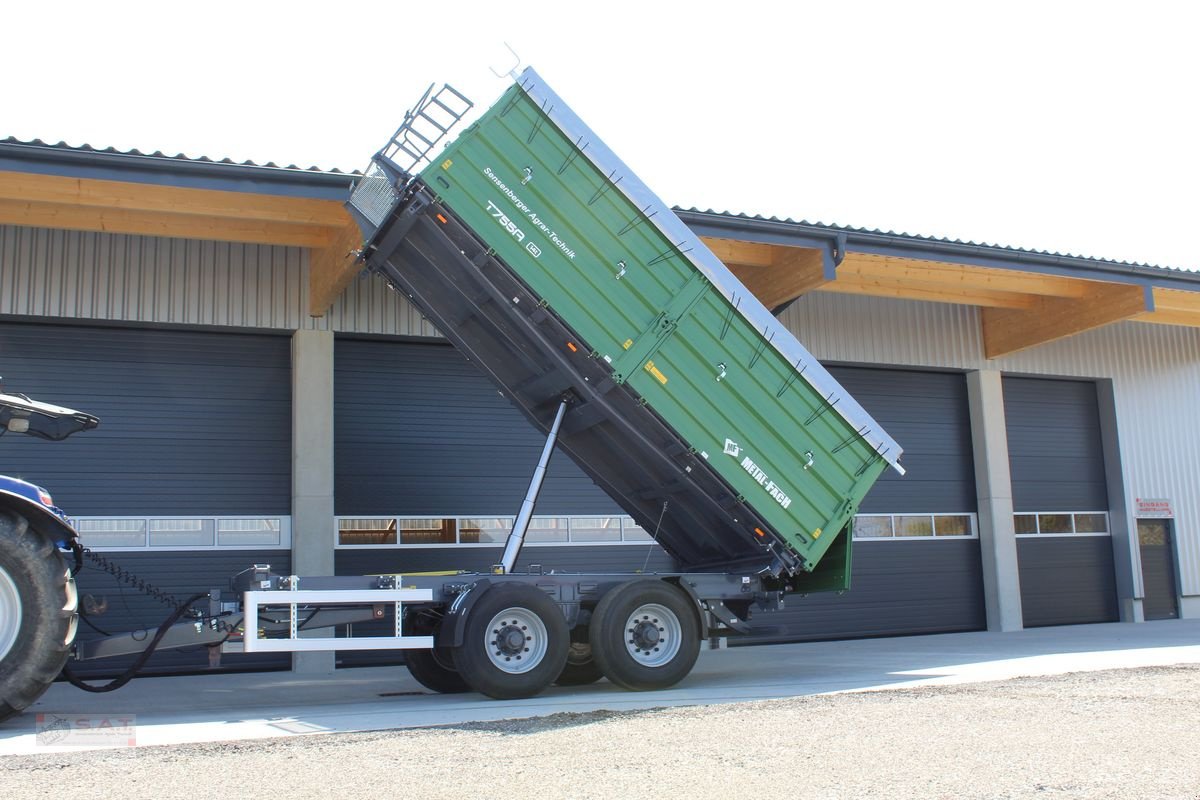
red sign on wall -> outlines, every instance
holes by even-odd
[[[1139,518],[1173,518],[1174,516],[1172,505],[1169,499],[1157,498],[1136,498],[1135,505],[1135,516]]]

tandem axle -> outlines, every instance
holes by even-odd
[[[535,565],[526,573],[298,577],[271,573],[269,565],[257,565],[234,577],[231,591],[211,591],[206,612],[196,619],[171,625],[159,641],[158,650],[219,645],[221,653],[403,650],[414,677],[429,688],[443,692],[448,682],[504,699],[532,696],[560,678],[570,658],[576,684],[581,671],[593,681],[605,675],[627,689],[656,689],[673,685],[689,672],[702,644],[721,648],[727,636],[747,632],[751,609],[772,610],[782,606],[782,591],[768,590],[758,576],[702,573],[602,574],[541,572]],[[75,644],[72,659],[79,661],[143,653],[150,631],[136,631]],[[308,635],[367,622],[383,622],[388,631],[372,635]]]

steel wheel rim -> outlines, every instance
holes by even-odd
[[[624,626],[624,641],[628,653],[635,662],[646,667],[659,667],[668,664],[678,655],[682,642],[682,625],[677,615],[667,607],[659,604],[652,603],[640,606],[631,613]]]
[[[549,640],[547,627],[539,615],[528,609],[520,607],[511,607],[496,614],[485,628],[483,645],[493,666],[507,674],[523,674],[537,667],[543,660],[548,650]]]
[[[4,659],[15,645],[20,630],[22,619],[22,605],[15,583],[6,571],[0,567],[0,660]]]

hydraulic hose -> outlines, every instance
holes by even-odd
[[[174,610],[158,628],[152,640],[128,669],[107,684],[95,685],[86,683],[72,673],[69,668],[64,667],[62,675],[72,685],[87,692],[102,693],[113,691],[122,687],[135,677],[153,654],[163,638],[172,626],[189,611],[191,604],[208,597],[208,593],[200,593],[192,596]]]

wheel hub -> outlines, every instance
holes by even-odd
[[[659,619],[646,616],[631,629],[631,642],[639,649],[649,651],[658,646],[665,630],[659,626]]]
[[[486,629],[484,639],[487,655],[492,664],[503,672],[514,674],[524,673],[536,667],[545,657],[548,647],[548,634],[545,624],[536,613],[522,607],[511,607],[494,616]]]
[[[682,625],[677,615],[663,604],[649,603],[637,608],[631,613],[624,626],[626,648],[635,662],[648,667],[658,667],[670,663],[679,653],[682,641]]]
[[[506,623],[500,628],[493,630],[495,637],[491,644],[497,649],[496,655],[520,659],[524,653],[528,653],[530,649],[526,646],[529,639],[526,634],[527,628],[523,630],[518,621],[514,620]]]
[[[6,656],[15,644],[20,630],[22,618],[22,607],[19,595],[15,583],[6,571],[0,567],[0,661]]]

